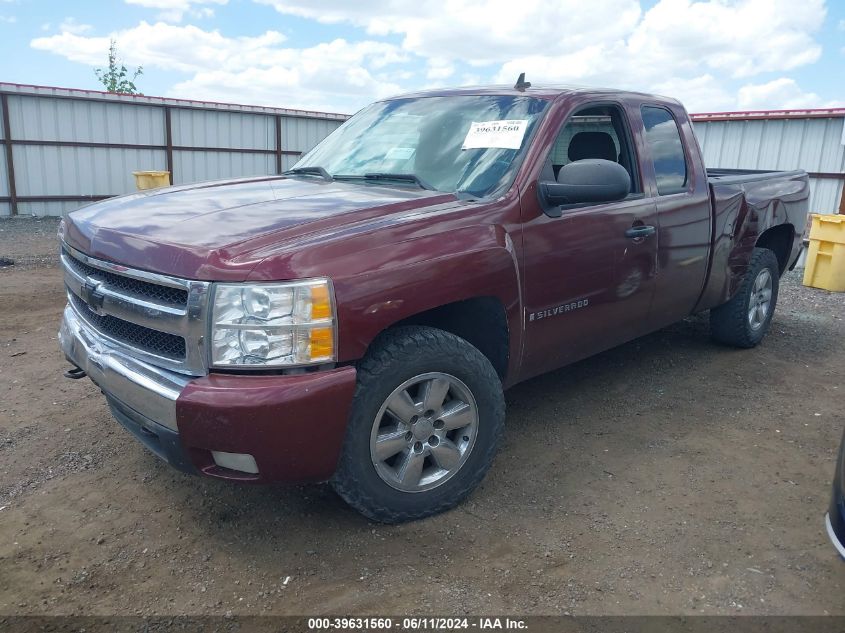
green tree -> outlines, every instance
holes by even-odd
[[[117,53],[117,44],[115,40],[111,40],[109,49],[107,69],[97,68],[94,71],[98,79],[103,85],[107,92],[122,94],[140,94],[134,82],[137,78],[143,74],[143,69],[140,65],[135,71],[130,80],[128,68],[118,60]]]

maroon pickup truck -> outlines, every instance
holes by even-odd
[[[709,310],[713,338],[729,345],[753,348],[766,334],[777,302],[779,277],[798,260],[808,207],[807,173],[706,171],[686,110],[675,100],[645,94],[589,89],[535,88],[515,85],[425,92],[380,101],[360,111],[281,176],[228,180],[141,192],[100,202],[70,214],[60,227],[61,257],[68,298],[59,340],[74,377],[89,376],[103,392],[115,418],[153,452],[181,470],[242,482],[330,482],[344,499],[371,519],[393,522],[423,517],[454,506],[479,483],[492,463],[506,418],[503,388],[646,334],[698,312]]]

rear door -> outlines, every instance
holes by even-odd
[[[644,192],[628,116],[621,105],[613,103],[589,103],[578,107],[561,126],[548,155],[540,180],[554,179],[560,167],[568,162],[588,158],[601,158],[618,162],[628,169],[633,184],[631,194],[622,201],[587,206],[561,207],[561,217],[550,217],[543,212],[533,187],[522,197],[524,270],[525,344],[523,359],[523,376],[534,375],[590,355],[635,337],[648,330],[648,316],[655,287],[654,271],[657,249],[655,201]]]
[[[699,299],[706,278],[711,240],[711,212],[708,185],[698,146],[686,113],[680,108],[670,108],[663,104],[645,103],[638,109],[642,118],[644,145],[643,167],[648,182],[653,183],[658,222],[656,289],[649,319],[653,330],[675,322],[690,314]]]

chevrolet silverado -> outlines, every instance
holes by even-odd
[[[68,299],[59,338],[73,378],[89,377],[102,391],[114,417],[151,451],[181,470],[239,482],[330,482],[345,500],[369,518],[390,523],[420,518],[453,507],[477,486],[491,465],[505,422],[504,388],[662,328],[691,314],[708,311],[714,340],[747,349],[760,343],[770,326],[781,276],[799,257],[808,207],[807,173],[706,170],[687,112],[676,99],[612,90],[536,87],[520,81],[516,86],[433,90],[379,101],[354,115],[284,174],[162,188],[101,201],[69,214],[58,229]]]

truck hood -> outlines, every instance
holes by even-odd
[[[102,201],[73,212],[65,220],[62,239],[69,245],[91,256],[135,268],[193,279],[242,281],[262,258],[251,254],[282,243],[300,241],[306,236],[336,234],[343,225],[368,221],[387,214],[413,210],[455,200],[455,195],[406,187],[323,181],[316,178],[271,177],[223,181],[141,192]]]

